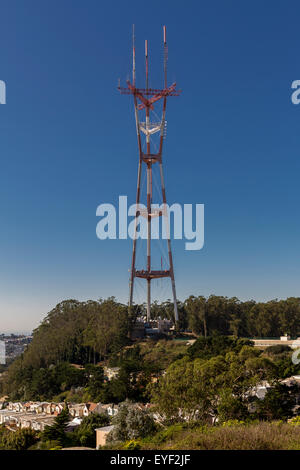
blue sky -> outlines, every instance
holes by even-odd
[[[167,24],[169,52],[169,80],[175,80],[183,91],[181,97],[168,100],[168,131],[164,155],[168,203],[205,203],[205,247],[200,251],[185,251],[183,241],[173,242],[178,297],[214,294],[261,300],[298,296],[300,279],[299,160],[300,107],[291,103],[291,82],[300,78],[299,45],[299,3],[295,1],[283,2],[239,1],[161,2],[153,0],[149,9],[141,2],[110,2],[66,0],[10,0],[1,2],[0,57],[0,78],[7,84],[7,105],[0,105],[0,138],[1,160],[0,183],[0,331],[29,331],[38,324],[50,309],[63,299],[74,298],[81,300],[112,295],[125,302],[128,294],[128,271],[131,255],[131,240],[101,241],[96,238],[96,207],[103,202],[116,203],[119,195],[126,194],[130,203],[134,202],[136,186],[137,148],[131,97],[120,96],[116,88],[119,76],[124,84],[131,70],[131,27],[135,22],[136,30],[138,80],[143,77],[143,39],[148,38],[151,58],[150,78],[152,86],[161,86],[162,70],[162,25]]]

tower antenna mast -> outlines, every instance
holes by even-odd
[[[166,118],[166,105],[168,96],[179,96],[181,90],[176,90],[176,83],[167,86],[167,67],[168,51],[166,35],[166,27],[163,25],[164,77],[164,87],[161,89],[155,89],[149,88],[149,74],[148,41],[145,41],[145,52],[146,88],[136,88],[136,81],[135,28],[133,24],[133,34],[132,45],[133,49],[132,78],[132,84],[128,79],[126,87],[118,87],[121,94],[128,94],[133,95],[139,156],[136,199],[135,227],[134,232],[132,256],[130,275],[129,298],[129,307],[132,307],[133,303],[134,281],[136,277],[147,280],[147,321],[151,321],[151,280],[170,277],[171,281],[172,291],[174,306],[174,316],[175,322],[178,322],[178,313],[174,271],[170,235],[168,213],[162,161],[163,142],[165,138]],[[160,269],[153,269],[151,255],[151,222],[153,217],[161,217],[164,216],[165,220],[167,236],[168,258],[168,269],[163,270],[161,262]],[[147,260],[145,268],[141,270],[136,269],[137,226],[139,217],[145,217],[147,221]],[[152,167],[156,164],[159,166],[161,193],[164,210],[152,208]],[[147,198],[146,209],[142,209],[140,205],[141,193],[141,174],[143,165],[146,165],[147,183]],[[151,122],[150,117],[150,113],[154,108],[154,104],[161,100],[162,102],[162,109],[160,122]],[[159,141],[159,147],[157,152],[153,153],[151,146],[150,136],[158,133]],[[140,113],[144,111],[145,119],[145,123],[140,120]],[[146,150],[143,152],[142,140],[145,140],[146,146]]]

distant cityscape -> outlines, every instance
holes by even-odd
[[[18,334],[6,334],[2,333],[4,334],[0,334],[0,341],[3,341],[5,344],[5,350],[6,362],[10,362],[18,356],[23,353],[32,340],[32,335]]]

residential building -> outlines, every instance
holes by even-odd
[[[95,430],[96,434],[96,447],[97,449],[102,446],[105,446],[107,441],[107,437],[110,432],[114,429],[114,425],[110,425],[112,426],[109,426],[98,428]]]

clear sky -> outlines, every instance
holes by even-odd
[[[271,1],[153,1],[147,4],[139,1],[101,2],[97,0],[2,0],[0,7],[0,78],[7,84],[7,105],[0,105],[0,140],[1,158],[0,181],[0,331],[29,331],[37,325],[50,309],[65,298],[95,299],[112,295],[125,302],[128,294],[128,271],[131,255],[131,240],[101,241],[96,238],[96,207],[103,202],[116,203],[119,195],[126,194],[130,203],[134,203],[137,171],[137,146],[131,97],[120,96],[116,88],[119,76],[124,84],[131,70],[131,26],[135,22],[136,30],[138,78],[142,77],[144,38],[149,40],[153,86],[161,86],[162,25],[167,24],[169,52],[169,77],[176,80],[183,93],[179,98],[168,100],[168,135],[165,147],[165,167],[168,203],[205,203],[205,247],[200,251],[185,251],[183,241],[173,243],[178,296],[181,300],[191,294],[236,296],[242,299],[265,300],[299,295],[300,272],[299,167],[300,106],[291,104],[291,82],[300,78],[299,43],[299,1]]]

